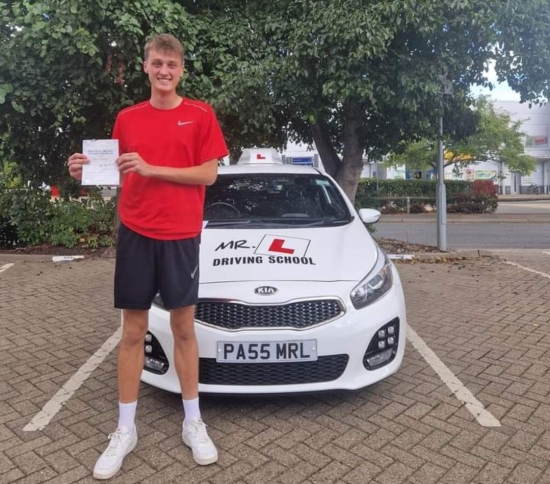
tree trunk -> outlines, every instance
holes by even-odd
[[[324,168],[329,175],[336,177],[342,163],[335,150],[332,142],[325,122],[318,119],[311,127],[313,138]]]
[[[337,174],[336,179],[350,200],[354,202],[359,182],[363,168],[363,158],[364,148],[361,118],[361,106],[353,101],[349,101],[344,104],[343,139],[344,144],[343,157],[343,161]]]

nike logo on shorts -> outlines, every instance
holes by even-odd
[[[196,274],[198,269],[198,264],[191,274],[191,277],[193,280]]]

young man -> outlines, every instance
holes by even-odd
[[[218,160],[227,154],[226,144],[212,108],[205,103],[180,97],[176,90],[184,71],[184,48],[172,35],[162,34],[150,39],[145,46],[144,67],[151,85],[151,99],[120,111],[117,117],[112,137],[119,140],[120,154],[117,162],[122,178],[119,206],[121,224],[117,241],[114,289],[115,307],[122,310],[123,330],[118,357],[119,420],[116,431],[110,435],[110,444],[94,466],[94,478],[109,479],[120,469],[123,459],[137,445],[137,432],[134,424],[140,378],[144,361],[143,344],[148,325],[148,311],[155,295],[159,290],[166,309],[170,310],[170,323],[174,339],[174,356],[182,393],[184,416],[182,435],[184,443],[192,449],[194,460],[201,465],[215,463],[218,457],[216,448],[208,435],[200,413],[198,395],[198,349],[194,329],[194,310],[198,297],[199,236],[201,231],[205,186],[216,181]],[[82,153],[74,153],[68,160],[69,173],[73,178],[82,179],[82,165],[89,161]]]

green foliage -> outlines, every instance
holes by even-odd
[[[102,246],[107,247],[113,244],[113,224],[115,209],[115,203],[114,199],[106,201],[97,193],[92,193],[89,197],[80,199],[52,199],[48,191],[19,187],[2,192],[0,199],[1,214],[0,219],[0,247],[5,248],[12,248],[16,246],[48,244],[71,248],[78,246],[93,248]]]
[[[52,244],[71,248],[77,245],[93,248],[112,245],[110,237],[113,229],[114,211],[114,200],[105,202],[101,196],[93,196],[79,200],[57,200],[53,202],[54,208],[50,223],[51,230],[47,241]]]
[[[92,3],[73,0],[0,0],[0,159],[15,160],[24,181],[38,188],[44,182],[61,187],[64,198],[76,191],[76,184],[68,179],[64,162],[70,153],[81,149],[81,139],[109,137],[115,114],[121,107],[148,98],[148,88],[141,68],[143,43],[153,32],[170,32],[181,38],[186,46],[185,94],[210,101],[217,110],[234,158],[243,147],[257,145],[281,147],[289,140],[315,143],[325,165],[353,200],[365,154],[372,158],[385,154],[401,140],[434,139],[441,87],[439,75],[445,72],[454,89],[446,116],[465,114],[470,83],[486,84],[484,73],[486,60],[496,59],[497,72],[521,92],[524,99],[536,99],[541,91],[548,93],[549,45],[547,0],[452,0],[275,0],[271,2],[244,2],[240,0],[98,0]]]
[[[436,184],[436,180],[406,180],[402,179],[390,180],[382,180],[370,178],[364,178],[359,182],[358,199],[365,196],[369,197],[388,198],[411,197],[415,198],[422,197],[435,197]],[[447,195],[451,195],[466,191],[471,184],[470,182],[459,180],[446,180],[445,182]]]
[[[7,249],[12,248],[18,245],[19,240],[16,228],[13,225],[7,212],[8,206],[6,201],[8,190],[20,185],[19,181],[14,173],[13,165],[5,162],[1,165],[0,174],[0,249]]]
[[[141,71],[142,49],[145,39],[157,29],[182,34],[192,43],[196,31],[181,5],[168,0],[140,0],[80,2],[72,0],[47,0],[37,1],[0,1],[0,43],[3,53],[0,57],[0,158],[15,160],[24,180],[37,188],[44,183],[61,186],[64,192],[75,189],[75,183],[70,181],[64,163],[70,153],[81,150],[81,139],[108,137],[117,110],[121,107],[146,98],[148,89]]]
[[[411,213],[423,213],[436,206],[436,188],[437,182],[433,180],[388,180],[362,179],[359,183],[355,203],[356,208],[375,208],[385,213],[405,212],[408,206]],[[447,211],[459,213],[493,213],[498,204],[497,189],[493,182],[489,181],[480,183],[458,180],[446,180],[447,206]]]
[[[3,215],[0,215],[0,249],[12,249],[16,247],[20,244],[16,228],[12,225],[9,219]]]
[[[550,31],[548,27],[550,23],[550,10],[548,0],[506,0],[497,13],[497,22],[502,43],[495,47],[495,69],[499,81],[506,81],[516,92],[520,93],[522,102],[532,102],[537,104],[550,99],[550,76],[548,71],[550,64]]]
[[[510,115],[504,111],[497,111],[487,99],[482,97],[474,104],[479,117],[476,130],[465,137],[451,137],[448,132],[444,137],[445,155],[445,166],[454,166],[455,170],[459,172],[466,166],[489,160],[505,163],[510,170],[524,174],[528,174],[534,170],[536,165],[536,160],[524,153],[524,133],[520,131],[522,121],[512,121]],[[410,142],[402,139],[385,163],[390,166],[405,165],[414,171],[418,170],[435,169],[437,161],[437,138],[423,138]]]
[[[11,224],[16,228],[19,240],[24,244],[29,245],[35,245],[47,242],[48,236],[49,222],[53,215],[53,209],[50,199],[50,194],[40,189],[35,189],[24,187],[9,190],[4,195],[4,201],[5,211]]]
[[[468,192],[456,194],[448,203],[447,206],[447,213],[493,213],[496,209],[498,205],[497,197],[492,197],[485,195]]]

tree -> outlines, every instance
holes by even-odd
[[[549,69],[550,61],[550,4],[548,0],[529,1],[513,0],[504,1],[498,12],[496,24],[499,31],[499,42],[494,45],[494,52],[495,68],[500,82],[506,80],[513,89],[520,94],[522,102],[532,102],[536,104],[547,102],[550,97]]]
[[[464,43],[453,41],[453,30],[460,30],[472,12],[453,12],[456,24],[449,27],[450,34],[438,41],[446,16],[450,14],[444,2],[371,1],[367,2],[356,0],[307,1],[276,1],[255,11],[249,6],[244,13],[237,1],[224,6],[224,14],[237,18],[246,17],[253,28],[238,32],[246,37],[246,45],[253,45],[259,31],[264,33],[259,52],[243,68],[243,72],[257,70],[265,75],[253,77],[255,84],[251,92],[265,92],[268,85],[274,113],[280,113],[289,138],[308,143],[315,143],[327,171],[335,177],[352,200],[366,155],[376,157],[385,152],[400,139],[422,132],[430,132],[439,89],[438,74],[445,62],[449,43]],[[234,103],[241,116],[247,116],[249,111],[238,102]],[[481,66],[483,55],[473,55],[473,61]],[[460,55],[465,56],[463,47]]]
[[[76,0],[0,1],[3,26],[0,30],[0,110],[1,156],[15,161],[27,178],[37,183],[65,177],[62,162],[84,137],[103,137],[109,133],[115,111],[126,104],[148,97],[141,70],[142,45],[151,32],[168,31],[185,40],[188,75],[183,86],[187,95],[209,100],[217,111],[234,157],[245,146],[264,145],[283,147],[288,140],[315,143],[325,166],[353,201],[365,156],[375,158],[391,150],[401,140],[435,137],[440,87],[439,75],[445,71],[454,88],[451,112],[464,113],[470,83],[484,83],[484,65],[490,59],[496,59],[499,74],[530,82],[524,93],[525,99],[533,99],[548,86],[548,32],[546,15],[534,16],[535,6],[548,5],[548,0],[448,0],[274,0],[270,2],[244,2],[240,0],[101,0],[81,3]],[[509,59],[508,47],[513,47],[515,63]]]
[[[300,1],[276,1],[255,10],[248,2],[245,9],[240,2],[224,2],[223,15],[233,19],[246,18],[251,27],[237,33],[247,39],[245,45],[254,45],[260,31],[264,31],[265,42],[259,42],[261,49],[242,66],[243,72],[256,70],[266,77],[257,76],[250,94],[269,91],[274,111],[280,113],[289,137],[308,143],[315,142],[325,166],[353,200],[365,156],[374,158],[392,149],[400,141],[436,136],[437,117],[440,109],[440,74],[445,71],[454,88],[451,112],[466,113],[468,89],[471,83],[485,83],[484,72],[486,61],[506,54],[506,46],[516,42],[516,59],[526,46],[504,36],[502,27],[514,14],[530,12],[533,5],[548,4],[537,0],[522,2],[511,0],[507,2],[467,0],[445,2],[415,1],[304,0]],[[526,73],[536,70],[547,72],[549,66],[525,62],[517,70]],[[547,24],[542,23],[537,30],[537,42],[548,41]],[[517,21],[513,35],[526,35]],[[235,104],[241,116],[247,116],[248,109]]]
[[[115,115],[121,108],[148,98],[149,89],[142,71],[143,45],[152,34],[163,32],[172,33],[183,40],[186,50],[186,71],[181,92],[190,97],[205,99],[221,111],[222,123],[233,153],[253,144],[283,145],[279,118],[264,122],[269,108],[259,100],[260,92],[252,95],[241,67],[250,50],[240,51],[245,42],[234,33],[247,27],[242,19],[229,24],[210,10],[190,1],[187,5],[169,0],[101,0],[94,2],[80,2],[76,0],[0,1],[1,20],[0,39],[3,54],[0,58],[0,159],[15,161],[24,180],[35,187],[46,183],[60,185],[77,190],[77,184],[68,177],[64,163],[70,153],[81,150],[82,139],[110,137]],[[221,89],[221,68],[230,70],[235,75],[223,77],[224,90]],[[231,106],[236,102],[249,113],[244,117]],[[225,95],[226,90],[232,94],[231,98]]]
[[[492,104],[485,98],[481,98],[474,104],[479,117],[476,130],[467,136],[459,138],[453,137],[448,133],[444,137],[444,167],[453,166],[457,172],[461,172],[466,166],[490,160],[506,164],[510,170],[526,174],[532,172],[536,165],[536,160],[524,153],[524,134],[521,130],[522,121],[512,121],[510,115],[504,111],[497,111]],[[423,138],[410,142],[401,142],[395,151],[391,153],[385,163],[391,166],[405,165],[412,171],[436,170],[437,162],[437,140],[432,138]]]
[[[81,143],[83,138],[103,138],[109,135],[116,110],[146,96],[142,75],[140,71],[142,39],[156,30],[173,32],[177,26],[185,30],[192,40],[196,31],[182,7],[168,0],[149,1],[146,10],[140,0],[87,2],[54,0],[30,2],[16,0],[9,2],[0,2],[3,28],[0,44],[4,53],[0,59],[0,110],[1,156],[16,162],[24,179],[32,185],[47,183],[69,182],[64,163],[70,153],[81,150]]]

